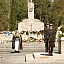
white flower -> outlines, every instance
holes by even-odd
[[[61,30],[60,32],[59,30],[59,34],[62,34]]]

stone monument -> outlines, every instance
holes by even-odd
[[[35,19],[34,16],[34,2],[33,4],[32,0],[28,0],[28,18],[23,20],[21,21],[23,22],[18,23],[18,28],[19,32],[24,31],[28,31],[26,30],[31,31],[37,31],[44,30],[44,23],[39,20],[40,19]]]

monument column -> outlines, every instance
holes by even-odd
[[[31,19],[29,18],[34,19],[34,2],[33,4],[32,0],[28,0],[28,18]]]

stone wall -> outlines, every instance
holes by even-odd
[[[12,40],[12,36],[14,36],[12,34],[8,35],[9,34],[0,34],[0,40]]]

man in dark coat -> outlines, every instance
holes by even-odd
[[[45,52],[48,52],[48,35],[49,23],[47,23],[45,28],[44,29],[44,36],[45,48]]]
[[[53,24],[50,24],[49,28],[50,26],[48,33],[48,55],[54,55],[52,54],[53,52],[53,47],[55,47],[55,42],[54,44],[55,40],[55,32],[56,34],[54,27],[53,29]]]

